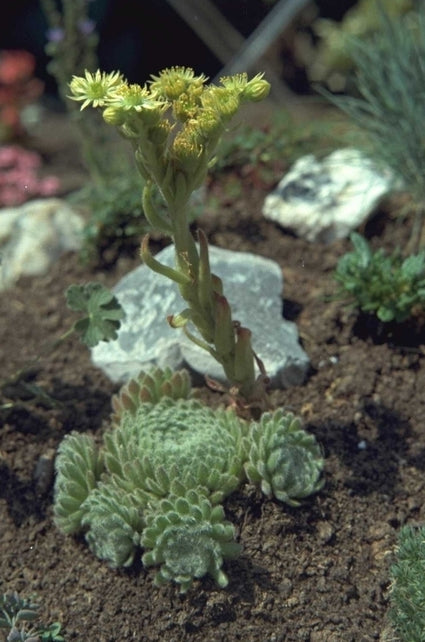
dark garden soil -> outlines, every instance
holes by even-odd
[[[1,411],[0,451],[0,591],[16,590],[24,596],[38,594],[43,622],[61,621],[66,640],[200,642],[244,640],[255,642],[364,642],[395,639],[387,620],[390,567],[400,525],[425,519],[425,336],[413,325],[383,333],[336,301],[327,300],[335,290],[332,273],[337,260],[351,245],[345,240],[328,246],[301,241],[261,217],[261,205],[270,185],[265,185],[253,170],[230,174],[213,181],[209,189],[221,208],[211,208],[197,221],[213,244],[236,250],[251,251],[279,262],[285,279],[283,314],[298,324],[301,341],[312,362],[305,384],[270,394],[275,406],[283,406],[299,414],[323,446],[326,458],[325,487],[297,509],[266,499],[248,485],[227,500],[224,507],[244,548],[240,558],[225,565],[230,581],[227,590],[219,590],[207,577],[182,597],[174,585],[157,588],[153,585],[154,570],[146,571],[140,563],[128,570],[112,570],[91,554],[82,538],[64,537],[52,522],[52,478],[33,480],[39,458],[52,459],[59,443],[70,430],[100,433],[108,426],[111,394],[117,390],[91,363],[88,350],[73,337],[65,346],[43,356],[32,368],[33,382],[47,391],[49,398],[28,399],[22,385],[4,385],[1,403],[10,406]],[[5,381],[68,328],[74,319],[65,306],[64,291],[69,284],[96,280],[111,286],[140,262],[136,251],[106,269],[83,265],[77,254],[67,254],[45,276],[21,279],[17,286],[0,296],[0,340],[1,378]],[[393,248],[407,239],[409,222],[396,215],[396,202],[388,200],[364,230],[374,247]],[[79,168],[59,126],[44,128],[45,151],[51,162],[50,170],[77,181]],[[223,402],[222,396],[203,387],[201,393],[213,406]]]

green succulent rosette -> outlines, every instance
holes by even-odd
[[[243,468],[245,450],[243,439],[248,426],[231,411],[213,410],[197,401],[164,397],[156,404],[143,403],[133,412],[123,412],[120,425],[105,434],[105,466],[116,484],[126,492],[138,491],[140,495],[144,495],[146,502],[164,498],[171,492],[175,483],[187,489],[200,486],[206,488],[213,504],[219,503],[239,486],[244,477]]]
[[[259,486],[264,494],[268,497],[273,497],[292,506],[298,506],[301,500],[321,489],[324,483],[321,478],[324,462],[321,449],[314,436],[302,429],[300,420],[291,413],[285,413],[281,408],[272,413],[264,413],[260,421],[251,425],[248,459],[245,465],[245,471],[249,481]]]
[[[141,559],[146,567],[159,565],[160,569],[155,577],[155,584],[160,585],[168,581],[173,581],[180,585],[180,591],[184,594],[191,586],[194,579],[210,574],[221,588],[227,587],[228,579],[222,568],[225,559],[238,557],[241,547],[235,540],[235,531],[233,525],[225,519],[224,508],[219,505],[213,506],[205,496],[192,489],[183,497],[172,496],[159,502],[154,511],[147,515],[147,525],[142,537],[142,545],[147,550]]]

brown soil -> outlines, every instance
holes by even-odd
[[[43,622],[62,621],[65,640],[201,642],[244,640],[255,642],[365,642],[395,638],[387,622],[389,575],[398,530],[403,523],[424,520],[425,380],[424,337],[409,328],[382,334],[338,303],[325,300],[334,290],[332,271],[339,256],[350,247],[347,241],[317,246],[295,238],[261,217],[261,206],[268,187],[251,172],[239,176],[240,193],[231,197],[226,176],[209,186],[221,205],[219,213],[208,211],[198,220],[213,244],[237,250],[251,251],[279,262],[285,278],[284,315],[297,322],[302,343],[312,362],[305,385],[272,392],[273,403],[298,413],[323,446],[326,459],[325,488],[296,509],[265,499],[248,485],[225,502],[226,515],[235,525],[244,550],[240,558],[225,565],[231,582],[226,590],[218,590],[208,578],[182,597],[173,584],[159,589],[153,585],[154,570],[145,571],[140,563],[128,570],[112,570],[90,553],[83,539],[62,536],[52,523],[52,481],[34,483],[34,471],[41,456],[52,457],[63,436],[71,430],[101,432],[108,424],[110,396],[117,389],[91,364],[88,350],[72,338],[66,346],[42,357],[33,367],[34,382],[46,390],[55,403],[52,408],[44,398],[26,399],[22,386],[5,386],[1,402],[10,406],[1,412],[0,449],[0,591],[15,590],[26,596],[38,594]],[[64,256],[46,276],[22,279],[14,289],[0,295],[0,350],[3,380],[8,378],[68,328],[73,319],[65,305],[63,291],[70,284],[95,279],[110,286],[140,262],[135,252],[106,270],[82,265],[76,253]],[[394,215],[394,202],[388,202],[364,230],[374,246],[392,248],[406,239],[409,226]],[[66,134],[53,127],[63,155],[50,156],[74,173],[79,166],[64,163]],[[202,392],[213,405],[221,401],[219,393]]]

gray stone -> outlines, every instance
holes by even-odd
[[[166,321],[166,316],[181,312],[185,305],[174,283],[141,265],[122,279],[113,290],[125,311],[126,317],[115,341],[101,343],[91,350],[93,363],[100,368],[115,382],[125,382],[141,370],[156,365],[177,368],[185,366],[200,374],[209,376],[220,381],[225,381],[221,366],[206,352],[191,342],[181,330],[171,328]],[[210,246],[211,270],[223,279],[224,292],[231,306],[233,318],[252,331],[253,348],[263,361],[275,387],[285,387],[302,383],[309,365],[308,357],[298,343],[298,334],[296,325],[282,318],[282,295],[283,281],[280,267],[273,261],[247,253],[237,253]],[[174,265],[174,248],[170,245],[154,257],[161,262],[170,266]]]
[[[4,208],[0,210],[0,292],[10,287],[22,276],[26,275],[30,276],[44,274],[63,252],[71,250],[78,250],[81,246],[81,234],[84,223],[82,217],[78,214],[63,200],[56,198],[47,198],[30,201],[17,207]]]
[[[392,191],[394,183],[390,172],[378,171],[371,160],[362,154],[359,150],[347,148],[339,150],[320,160],[311,155],[300,158],[283,178],[276,189],[266,197],[263,208],[263,213],[265,217],[292,231],[300,237],[310,241],[320,241],[328,243],[334,240],[346,237],[371,215],[385,195]]]

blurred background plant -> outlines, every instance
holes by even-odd
[[[42,160],[39,154],[33,151],[29,151],[19,146],[13,145],[0,146],[0,207],[11,207],[19,205],[33,198],[51,196],[55,195],[58,191],[60,187],[60,182],[55,176],[39,176],[39,171],[42,165]]]
[[[380,11],[376,0],[358,0],[344,15],[341,21],[320,17],[315,20],[312,25],[313,38],[309,40],[303,39],[303,45],[300,49],[300,54],[310,82],[323,82],[333,91],[346,91],[350,76],[355,66],[355,61],[352,56],[350,42],[353,37],[366,40],[373,36],[381,28]],[[396,20],[420,5],[418,0],[380,0],[380,5],[388,15]]]
[[[24,108],[32,104],[43,93],[43,83],[34,77],[35,59],[31,53],[21,50],[2,50],[0,54],[0,142],[15,141],[24,136],[26,131],[23,116]]]
[[[69,89],[68,84],[74,74],[83,73],[85,69],[92,70],[97,66],[96,50],[98,43],[98,39],[95,29],[95,23],[89,18],[88,9],[88,0],[62,0],[59,4],[54,0],[41,0],[41,5],[48,23],[46,52],[51,58],[46,68],[56,81],[59,95],[63,102],[71,119],[76,125],[76,129],[80,137],[81,149],[84,163],[90,174],[90,180],[102,182],[105,169],[105,161],[101,144],[105,129],[99,119],[95,127],[92,118],[83,119],[73,103],[68,100]]]
[[[424,92],[425,80],[425,9],[409,12],[402,18],[392,17],[383,9],[383,5],[378,3],[380,29],[367,41],[359,37],[349,39],[349,50],[356,70],[352,78],[353,95],[335,95],[323,89],[318,90],[345,113],[365,135],[363,144],[368,155],[382,168],[392,172],[399,190],[408,193],[411,199],[408,206],[414,214],[410,238],[405,249],[406,254],[415,253],[424,246],[423,223],[425,208],[425,145],[423,131],[423,124],[425,112]]]
[[[74,102],[68,99],[69,83],[74,75],[83,74],[85,70],[92,71],[97,67],[97,48],[99,40],[95,22],[90,18],[89,0],[61,0],[60,4],[52,0],[41,0],[41,4],[48,23],[46,53],[52,58],[47,69],[56,80],[59,94],[77,131],[81,147],[82,161],[88,172],[88,179],[83,188],[71,195],[70,200],[81,207],[88,223],[84,226],[81,256],[83,260],[104,263],[114,259],[121,246],[135,248],[140,241],[140,237],[148,228],[141,201],[143,183],[130,156],[121,139],[107,128],[102,118],[95,112],[82,114]],[[118,181],[115,176],[122,174],[117,168],[125,164],[128,170]]]
[[[296,160],[301,156],[308,153],[325,155],[336,149],[343,139],[347,127],[345,121],[330,115],[325,118],[301,123],[295,120],[290,110],[284,108],[275,111],[268,122],[258,127],[242,123],[230,130],[223,138],[219,145],[214,163],[211,168],[211,173],[213,177],[228,170],[236,170],[245,176],[248,174],[255,175],[255,183],[261,183],[270,186],[276,183],[276,178]]]

